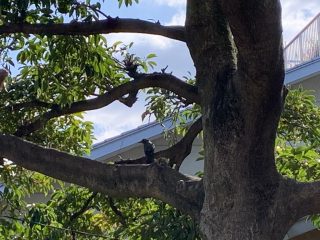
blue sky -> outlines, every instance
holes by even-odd
[[[139,34],[111,34],[107,36],[109,42],[120,40],[126,43],[134,42],[133,52],[142,57],[150,53],[156,53],[157,57],[158,69],[162,68],[168,65],[168,71],[173,71],[173,74],[180,77],[188,75],[188,71],[194,73],[194,67],[185,44],[172,40],[157,36],[151,36]],[[128,8],[123,7],[118,10],[117,0],[106,0],[103,9],[107,14],[113,16],[136,18],[153,21],[159,21],[163,24],[170,25],[184,24],[185,8],[185,0],[140,0],[140,3]],[[141,122],[141,115],[144,110],[144,97],[140,95],[138,102],[131,109],[119,103],[115,103],[105,108],[87,113],[86,119],[95,122],[95,132],[96,142],[109,138],[136,127],[148,121]],[[281,0],[282,8],[283,28],[284,42],[288,43],[320,10],[319,0]]]

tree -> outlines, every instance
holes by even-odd
[[[24,0],[20,1],[4,1],[1,11],[2,59],[8,64],[15,65],[10,56],[11,51],[15,51],[22,71],[15,77],[7,80],[6,91],[1,92],[1,156],[11,160],[19,166],[34,171],[68,182],[74,183],[112,197],[153,197],[161,200],[192,216],[198,222],[204,239],[282,239],[288,228],[301,217],[318,212],[319,182],[303,183],[281,176],[277,170],[275,162],[275,147],[276,131],[287,93],[283,85],[284,72],[281,33],[281,9],[279,1],[201,0],[197,1],[187,0],[186,26],[163,26],[159,23],[133,19],[112,18],[101,11],[101,3],[81,3],[69,0],[53,1]],[[155,158],[164,157],[170,159],[170,164],[179,165],[189,153],[193,139],[203,129],[205,167],[203,180],[184,175],[173,169],[155,164],[140,164],[108,165],[77,156],[75,151],[63,152],[46,147],[59,147],[60,142],[65,141],[62,130],[71,126],[70,121],[79,121],[79,116],[73,114],[100,108],[118,100],[129,107],[135,103],[137,92],[146,88],[162,89],[155,94],[171,94],[176,101],[180,100],[183,108],[194,105],[200,110],[202,117],[195,120],[182,140],[168,149],[155,154]],[[164,70],[158,73],[144,73],[152,63],[149,56],[143,59],[128,53],[129,46],[123,47],[106,45],[104,37],[100,35],[114,32],[134,32],[159,35],[185,42],[189,49],[197,71],[195,84],[181,80]],[[137,159],[134,163],[143,163],[144,159]],[[52,145],[53,129],[56,135]],[[129,5],[133,2],[126,0],[124,4]],[[70,21],[68,16],[73,17],[75,21]],[[77,130],[71,127],[70,132]]]

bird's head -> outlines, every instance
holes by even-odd
[[[138,143],[143,143],[144,144],[150,141],[147,139],[143,139]]]

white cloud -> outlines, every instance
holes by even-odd
[[[160,5],[166,5],[172,7],[176,7],[185,6],[186,4],[186,0],[156,0],[155,2]]]
[[[172,16],[171,20],[167,23],[165,24],[168,25],[184,25],[185,23],[186,14],[185,10],[181,10],[176,13],[176,14]]]
[[[168,48],[172,46],[173,41],[167,38],[160,36],[143,34],[127,33],[120,33],[118,34],[111,34],[107,35],[107,39],[109,43],[109,45],[117,41],[121,41],[126,44],[128,44],[132,42],[134,42],[134,46],[145,46],[146,48],[150,47],[154,48],[155,47],[160,50],[162,50]]]

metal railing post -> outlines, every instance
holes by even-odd
[[[316,33],[317,38],[316,43],[317,51],[317,55],[320,56],[320,17],[318,17],[316,23],[317,35]]]

